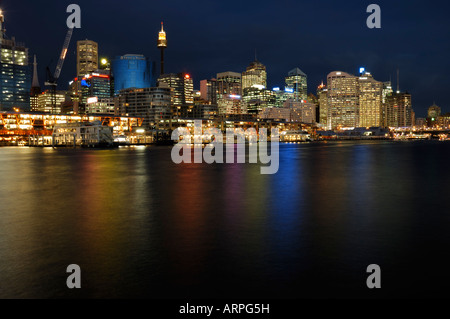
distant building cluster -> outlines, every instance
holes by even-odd
[[[416,119],[412,106],[411,94],[393,90],[391,82],[378,81],[368,72],[362,69],[358,76],[341,71],[335,71],[328,74],[326,81],[317,87],[316,94],[308,93],[308,77],[300,68],[295,67],[286,74],[284,87],[267,88],[267,67],[255,58],[243,72],[228,71],[217,73],[215,78],[201,80],[199,90],[194,90],[194,81],[189,73],[165,73],[164,68],[164,52],[167,47],[167,37],[162,25],[156,42],[161,55],[159,73],[154,62],[141,54],[126,54],[115,57],[112,61],[99,55],[99,44],[91,40],[81,40],[76,43],[77,63],[76,76],[70,81],[68,90],[42,90],[38,78],[36,55],[32,66],[29,62],[28,48],[13,39],[6,39],[3,29],[4,17],[0,12],[0,43],[1,49],[0,72],[0,110],[19,110],[45,113],[83,115],[88,114],[100,114],[118,116],[135,116],[144,118],[144,125],[150,129],[169,129],[173,119],[213,119],[242,118],[256,121],[293,122],[315,125],[325,130],[341,130],[360,127],[410,127],[416,125],[450,125],[450,116],[442,116],[439,107],[433,105],[429,110],[427,119]]]

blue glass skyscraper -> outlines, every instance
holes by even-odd
[[[128,54],[123,56],[118,56],[112,63],[112,70],[114,77],[114,90],[115,94],[118,94],[120,90],[130,88],[147,88],[155,86],[156,82],[156,79],[154,75],[155,68],[153,63],[143,55]]]

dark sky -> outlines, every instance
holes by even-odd
[[[360,66],[364,66],[377,80],[384,81],[391,79],[396,87],[396,69],[400,68],[400,89],[411,93],[417,117],[425,116],[426,109],[435,101],[446,112],[450,112],[450,58],[450,3],[446,1],[393,0],[389,1],[371,0],[274,1],[232,0],[223,1],[207,0],[194,1],[184,0],[162,0],[158,1],[140,0],[119,1],[115,0],[0,0],[0,6],[5,13],[7,35],[25,43],[38,58],[41,86],[44,82],[45,68],[50,62],[53,71],[66,33],[66,7],[71,3],[80,4],[82,11],[82,28],[75,30],[60,80],[61,88],[65,89],[69,80],[74,77],[76,70],[75,44],[77,40],[90,39],[99,42],[100,55],[112,57],[129,53],[143,54],[159,62],[159,52],[156,47],[156,39],[160,26],[160,21],[164,21],[168,39],[168,47],[165,58],[166,72],[190,72],[194,78],[194,84],[197,89],[201,79],[214,77],[217,72],[231,71],[242,72],[254,58],[255,48],[259,60],[266,65],[268,73],[268,87],[283,86],[286,73],[297,66],[308,75],[308,90],[315,93],[316,88],[329,72],[339,70],[356,74]],[[382,29],[368,29],[366,25],[366,8],[371,2],[381,6]]]

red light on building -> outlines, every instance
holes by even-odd
[[[189,79],[190,77],[189,73],[188,75],[187,73],[185,76],[186,79]]]

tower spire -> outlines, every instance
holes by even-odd
[[[161,64],[160,75],[163,75],[164,73],[164,51],[167,46],[167,40],[165,31],[163,29],[163,22],[161,22],[161,30],[158,35],[157,47],[160,49],[161,55]]]
[[[397,68],[397,93],[400,93],[399,86],[399,68]]]
[[[36,55],[34,55],[34,61],[33,65],[34,67],[33,76],[32,87],[40,88],[39,79],[38,79],[37,62]]]

